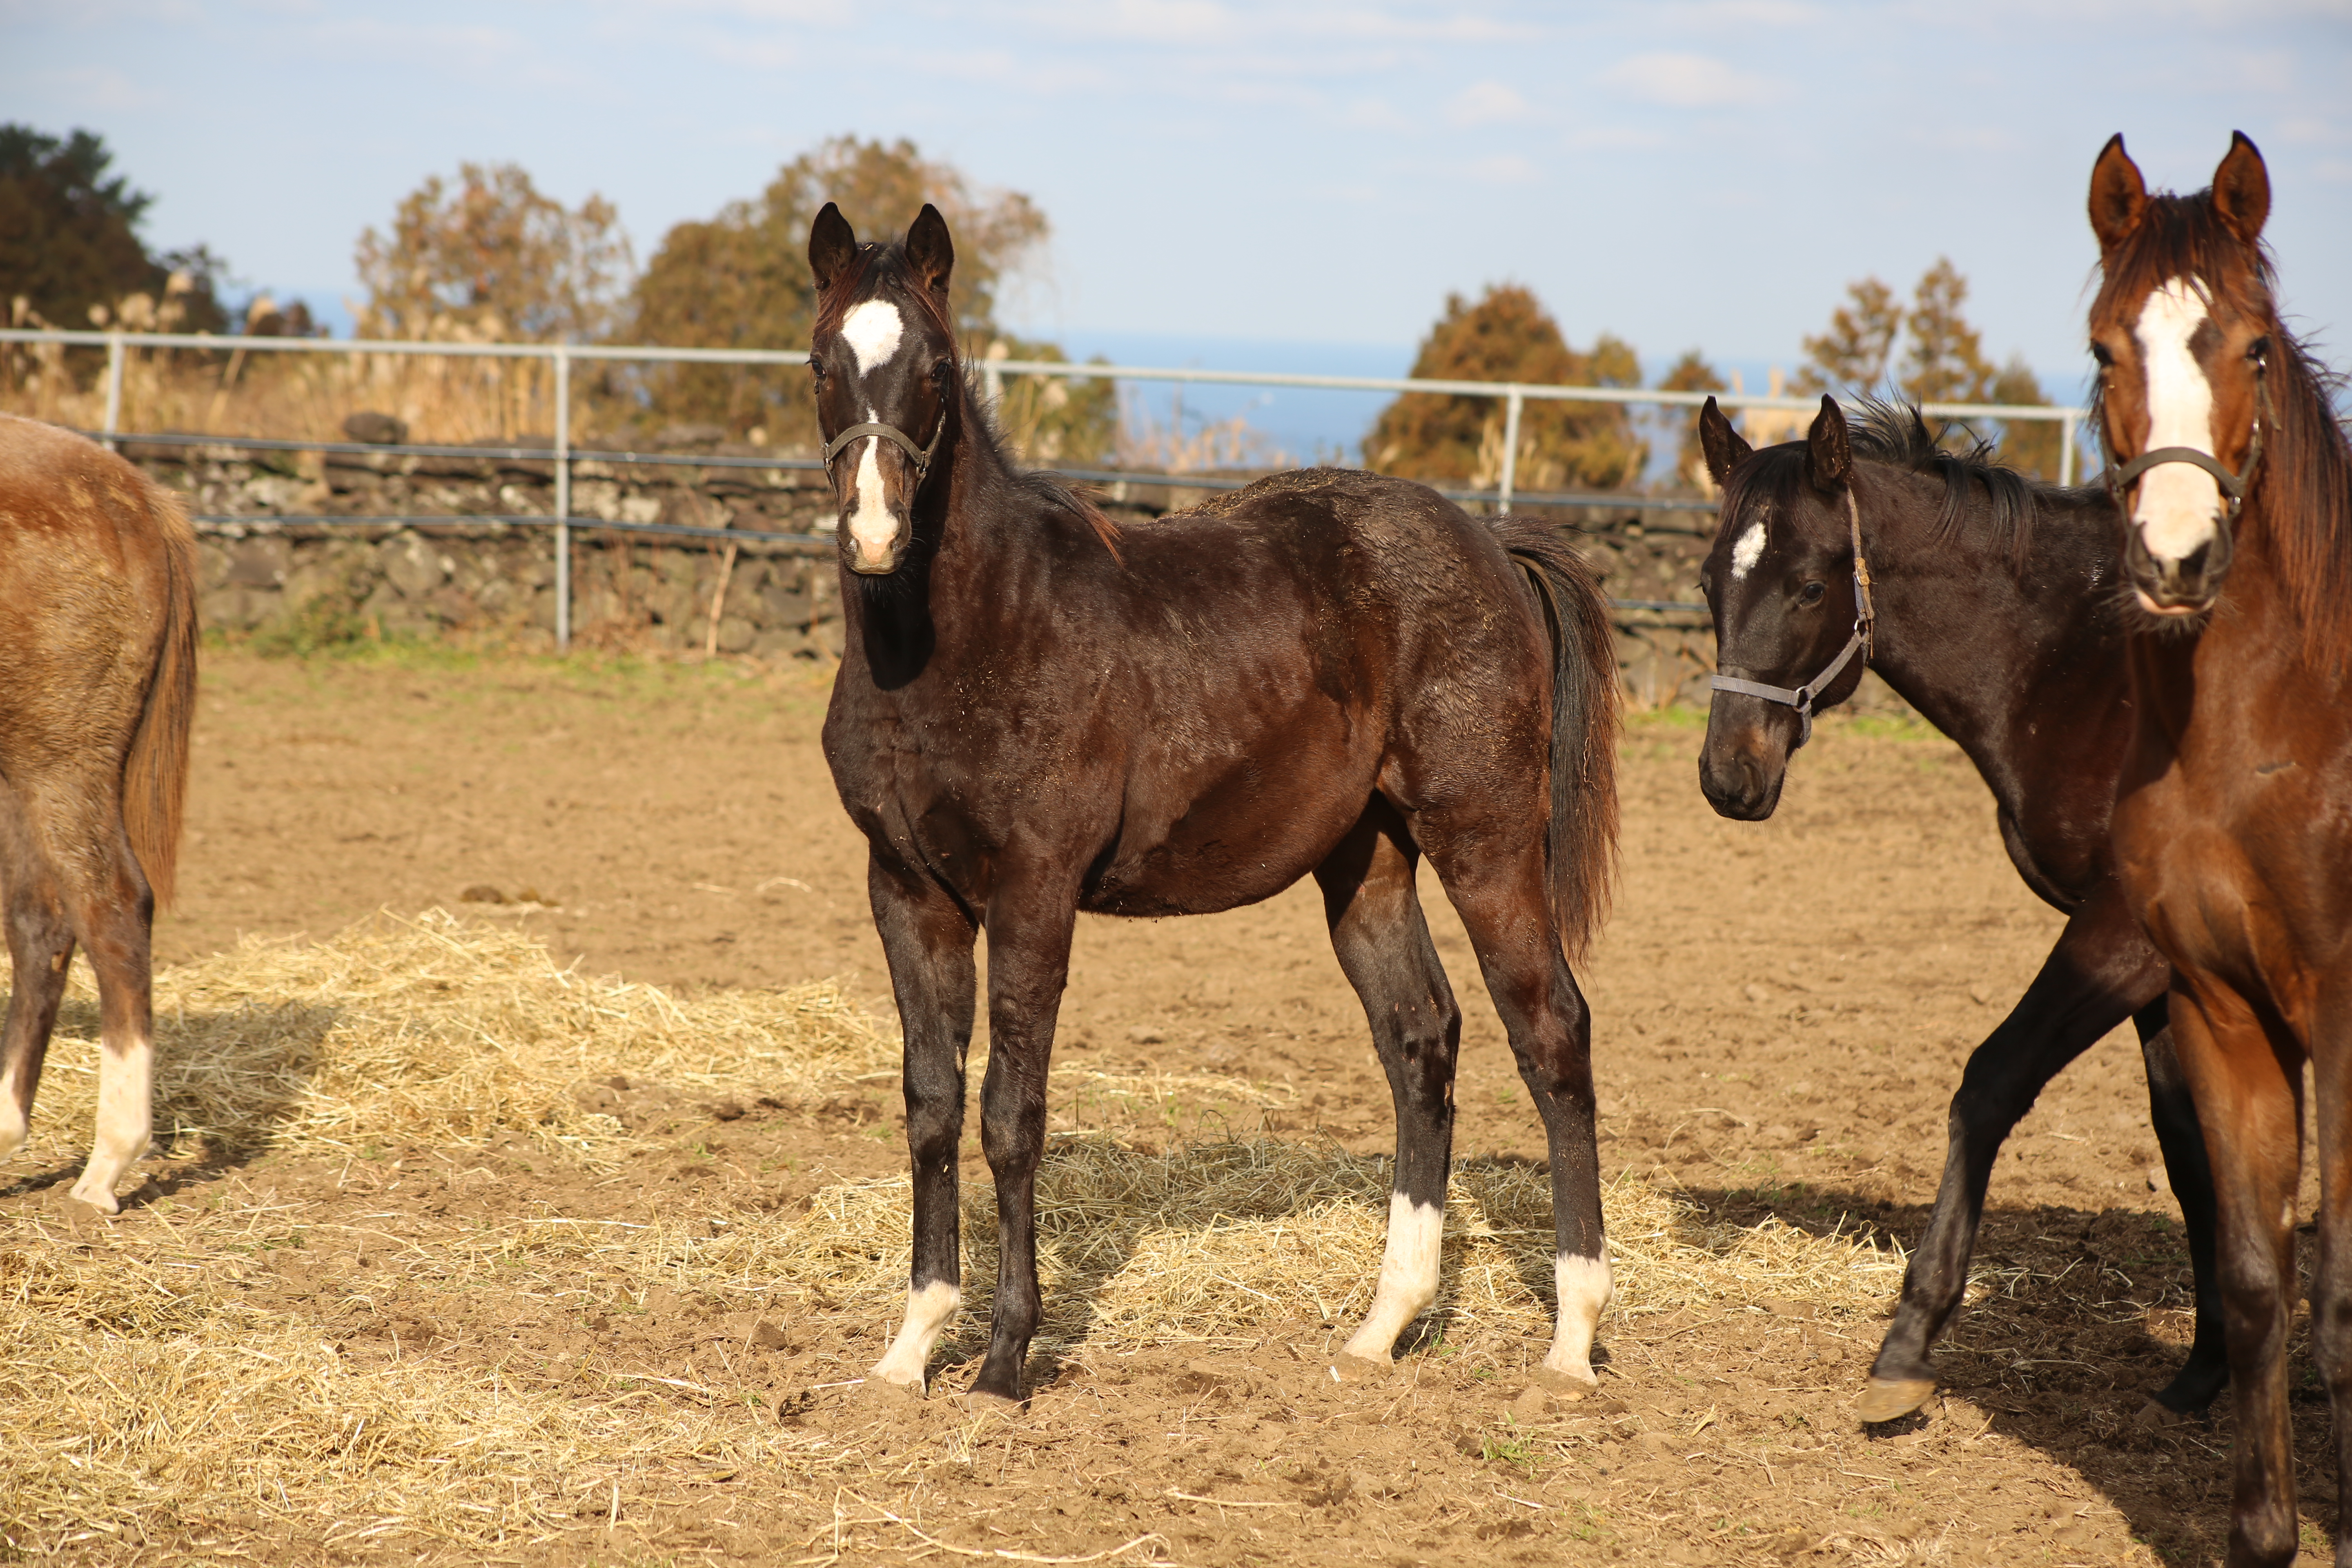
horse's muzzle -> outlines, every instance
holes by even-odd
[[[1699,759],[1700,788],[1712,807],[1723,817],[1744,821],[1761,821],[1772,816],[1785,780],[1788,754],[1784,746],[1771,739],[1763,727],[1751,724],[1731,728],[1711,716],[1706,740]]]
[[[856,521],[847,522],[839,530],[842,547],[849,570],[864,575],[886,575],[894,572],[904,558],[906,542],[911,531],[909,520],[894,512],[886,513],[886,527],[876,528],[867,523],[861,513]]]
[[[2154,615],[2170,617],[2194,617],[2210,610],[2217,600],[2232,562],[2232,533],[2226,521],[2218,521],[2210,539],[2179,559],[2158,555],[2148,550],[2142,528],[2130,526],[2125,553],[2125,572],[2141,608]]]

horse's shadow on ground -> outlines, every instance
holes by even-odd
[[[215,1180],[246,1163],[275,1141],[276,1131],[297,1113],[309,1084],[321,1067],[324,1043],[341,1015],[336,1007],[288,1002],[270,1008],[268,1051],[236,1064],[233,1083],[205,1044],[251,1022],[250,1010],[215,1014],[158,1011],[155,1017],[154,1134],[152,1153],[131,1170],[143,1178],[135,1187],[118,1184],[118,1197],[126,1212]],[[30,1169],[0,1168],[0,1202],[47,1194],[79,1177],[94,1130],[80,1097],[64,1091],[69,1075],[97,1071],[97,1042],[101,1029],[99,1005],[88,997],[69,996],[61,1004],[34,1110],[32,1140],[10,1165],[37,1162]]]
[[[2017,1439],[2070,1468],[2100,1491],[2167,1562],[2210,1555],[2227,1529],[2231,1395],[2226,1388],[2207,1413],[2185,1421],[2159,1416],[2148,1397],[2181,1367],[2193,1319],[2193,1282],[2184,1231],[2179,1221],[2137,1208],[1987,1207],[1972,1260],[1970,1293],[1934,1351],[1940,1396],[1969,1401],[1994,1432]],[[1928,1205],[1891,1204],[1835,1187],[1796,1185],[1759,1189],[1685,1189],[1675,1196],[1707,1226],[1751,1226],[1770,1219],[1816,1237],[1910,1247],[1927,1228]],[[2290,1337],[2291,1379],[2299,1493],[2307,1521],[2335,1492],[2325,1388],[2310,1359],[2308,1317],[2298,1311]],[[1888,1318],[1875,1314],[1853,1326],[1852,1392],[1857,1396]],[[1874,1438],[1896,1438],[1943,1419],[1936,1401],[1920,1415],[1878,1427],[1853,1426]],[[2305,1239],[2298,1248],[2306,1278],[2315,1247]],[[1889,1272],[1886,1294],[1890,1308],[1900,1277]]]

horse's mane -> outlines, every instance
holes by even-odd
[[[1916,405],[1864,395],[1849,425],[1849,440],[1854,458],[1940,479],[1944,490],[1934,528],[1938,541],[1972,535],[2009,553],[2014,569],[2023,571],[2038,514],[2045,502],[2080,502],[2093,492],[2043,481],[2006,466],[1992,440],[1971,436],[1968,445],[1956,450],[1942,445]],[[1726,519],[1739,519],[1752,502],[1767,500],[1785,510],[1804,481],[1806,444],[1798,440],[1757,451],[1727,483],[1721,512]]]
[[[2346,588],[2352,585],[2352,447],[2335,405],[2347,380],[2323,364],[2307,341],[2288,330],[2277,313],[2274,292],[2275,265],[2266,245],[2244,243],[2222,223],[2209,189],[2186,197],[2167,194],[2149,196],[2138,225],[2105,261],[2102,286],[2093,306],[2094,319],[2177,278],[2189,280],[2208,301],[2219,299],[2267,324],[2272,345],[2267,379],[2273,422],[2248,491],[2247,509],[2260,510],[2284,593],[2323,668],[2340,668],[2352,656],[2352,612],[2344,608]]]
[[[982,504],[1064,513],[1085,524],[1118,561],[1118,527],[1070,482],[1050,470],[1024,468],[1014,459],[990,408],[984,390],[962,352],[961,339],[940,300],[912,275],[900,241],[859,245],[850,264],[817,299],[814,331],[836,330],[854,304],[886,289],[913,302],[948,343],[957,396],[956,415],[963,443],[969,443]]]

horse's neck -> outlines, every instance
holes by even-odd
[[[1935,522],[1942,502],[1942,479],[1879,468],[1882,519],[1867,538],[1878,608],[1872,668],[1927,721],[1963,747],[1981,770],[1996,770],[2011,728],[2050,704],[2080,706],[2097,670],[2110,667],[2120,683],[2122,660],[2100,614],[2101,573],[2095,563],[2115,552],[2095,531],[2113,526],[2096,509],[2067,506],[2051,496],[2041,499],[2024,572],[2013,569],[2009,545],[1973,530],[1964,518],[1955,537],[1940,537]]]
[[[845,626],[877,688],[915,696],[918,677],[966,657],[979,636],[987,595],[1003,591],[1007,563],[997,558],[1013,547],[1022,531],[1001,516],[1005,489],[993,481],[1002,458],[983,445],[967,448],[961,436],[941,452],[946,467],[919,501],[917,527],[919,542],[900,576],[886,581],[858,577],[843,565],[844,598],[857,602],[855,616]]]

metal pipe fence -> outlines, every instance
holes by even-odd
[[[572,363],[694,363],[785,367],[805,363],[805,353],[786,351],[509,342],[479,343],[0,328],[0,342],[105,348],[104,427],[89,434],[114,450],[126,439],[152,445],[405,457],[494,458],[550,462],[555,489],[553,515],[434,514],[418,516],[278,515],[272,521],[318,525],[442,525],[473,523],[552,527],[557,646],[568,648],[570,633],[572,528],[731,541],[822,542],[823,536],[573,517],[570,508],[572,470],[581,462],[815,471],[824,467],[816,458],[708,456],[577,447],[571,443],[570,376]],[[276,353],[538,360],[551,363],[554,384],[554,431],[551,447],[382,444],[122,431],[121,426],[126,360],[133,347],[235,353]],[[1704,501],[1667,496],[1521,491],[1517,487],[1517,435],[1529,400],[1696,408],[1711,395],[1724,408],[1810,411],[1819,405],[1809,397],[1499,382],[1348,376],[984,358],[976,363],[991,402],[1001,399],[1006,375],[1503,398],[1506,442],[1494,489],[1440,488],[1441,495],[1510,512],[1515,504],[1621,510],[1710,511]],[[2072,405],[1929,403],[1920,412],[1941,418],[2057,422],[2061,427],[2059,483],[2074,483],[2078,435],[2088,410]],[[1225,490],[1250,481],[1215,475],[1109,469],[1062,469],[1068,479],[1098,485]],[[1617,608],[1654,612],[1703,610],[1705,606],[1664,601],[1611,601]],[[206,515],[199,521],[235,522],[259,519]]]

